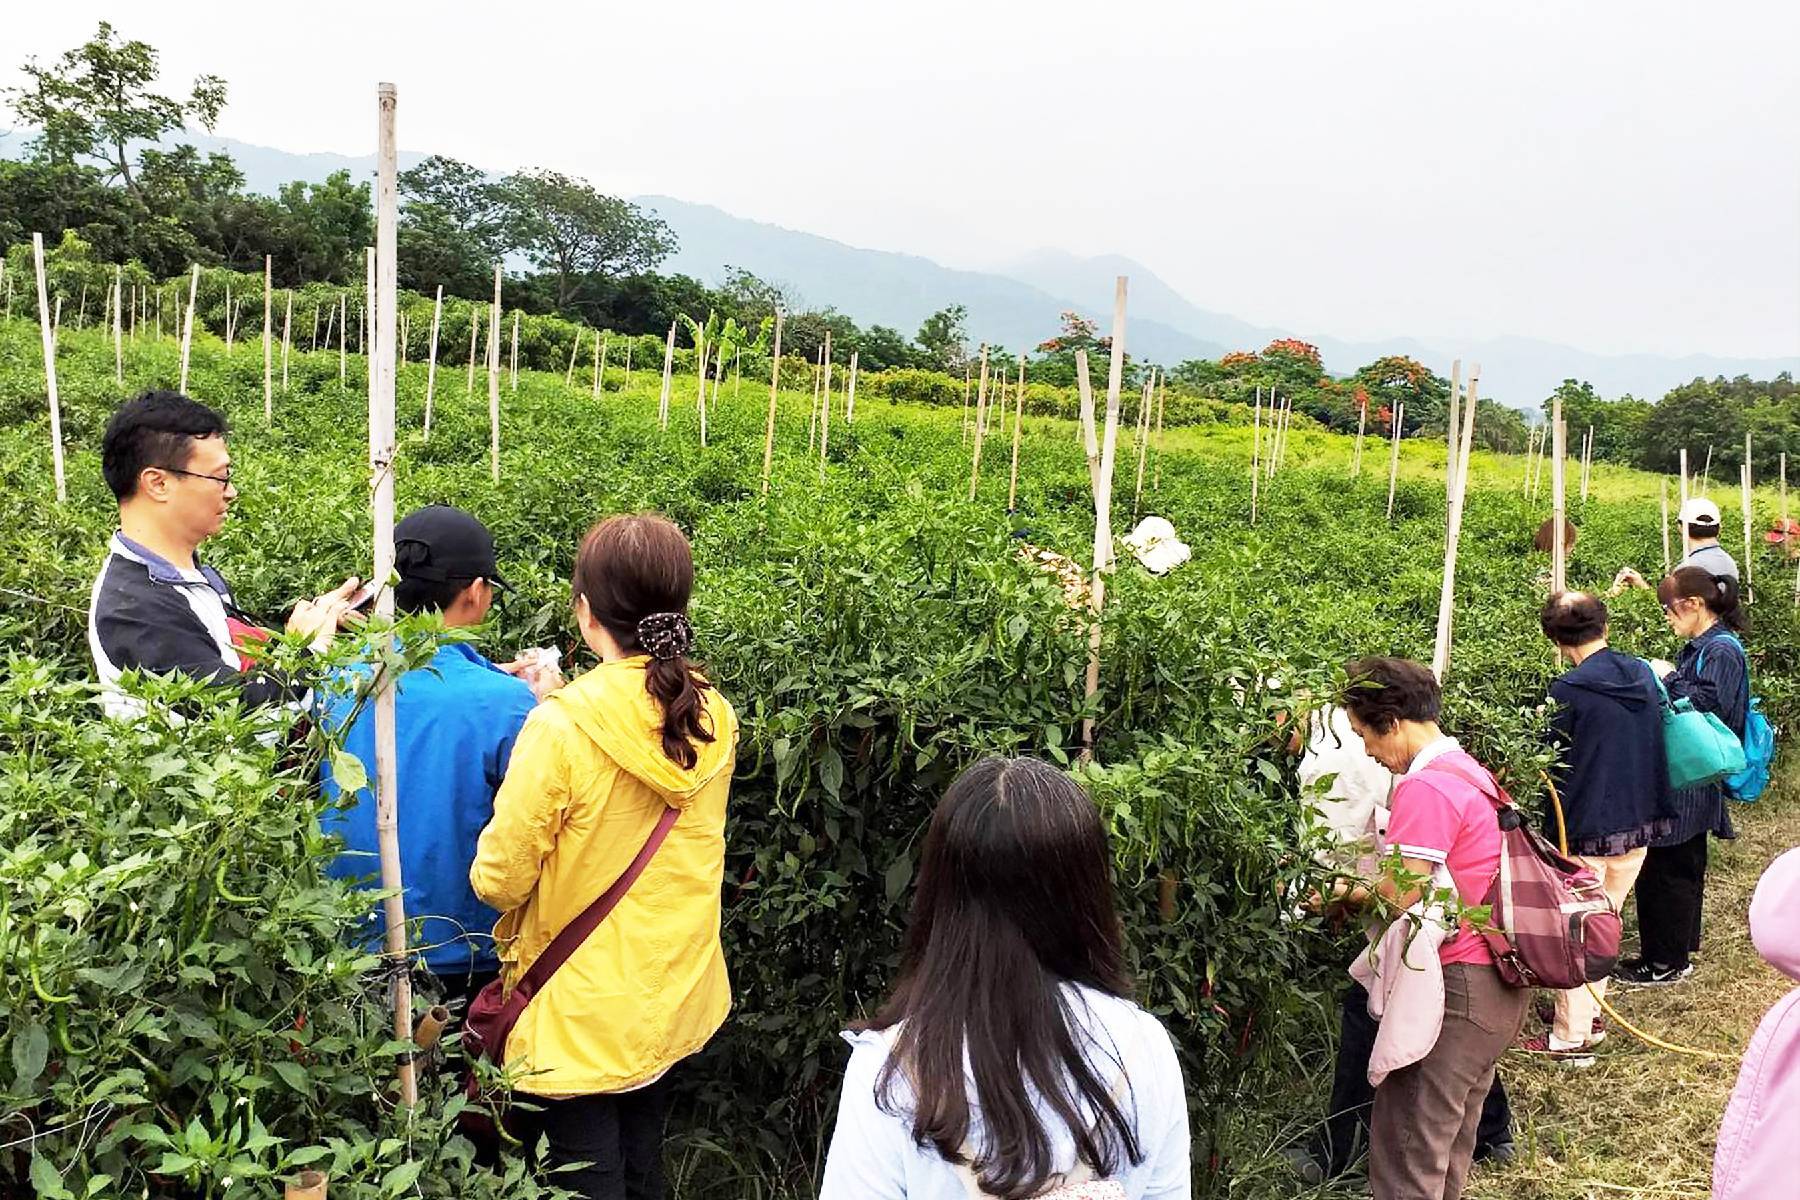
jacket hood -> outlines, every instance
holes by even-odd
[[[696,743],[697,757],[694,766],[686,769],[665,754],[662,747],[663,708],[646,690],[647,655],[602,664],[550,695],[544,703],[552,704],[622,769],[655,791],[671,806],[681,808],[734,762],[738,725],[734,709],[715,687],[702,692],[706,724],[714,734],[714,741]]]
[[[1649,676],[1650,668],[1636,660],[1608,649],[1593,655],[1561,676],[1562,684],[1609,698],[1632,710],[1641,710],[1650,704],[1655,693],[1653,681]]]
[[[1779,971],[1793,979],[1800,980],[1800,921],[1795,921],[1795,914],[1800,911],[1800,848],[1789,850],[1777,858],[1763,874],[1755,891],[1750,908],[1750,925],[1753,942],[1763,958]]]

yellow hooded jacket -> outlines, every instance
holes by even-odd
[[[469,875],[480,898],[504,914],[494,930],[506,985],[510,988],[562,928],[618,878],[645,843],[666,805],[682,811],[655,857],[602,924],[582,943],[527,1006],[506,1042],[506,1066],[526,1071],[519,1090],[548,1098],[623,1091],[646,1084],[703,1047],[723,1022],[731,1002],[720,932],[725,816],[738,736],[737,714],[716,688],[704,691],[706,718],[716,740],[699,744],[696,766],[684,770],[661,747],[662,710],[645,689],[646,656],[601,665],[546,698],[524,723]]]

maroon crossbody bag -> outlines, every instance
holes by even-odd
[[[604,920],[638,879],[658,851],[679,816],[679,809],[666,807],[647,840],[623,873],[575,919],[561,929],[508,993],[501,978],[488,983],[475,997],[464,1019],[462,1044],[472,1058],[484,1058],[496,1066],[504,1065],[508,1036],[530,1001]],[[470,1102],[458,1121],[463,1132],[478,1144],[495,1142],[498,1133],[488,1112],[476,1105],[490,1098],[483,1093],[472,1066],[465,1078],[465,1090]]]

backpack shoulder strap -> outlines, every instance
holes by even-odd
[[[1459,762],[1446,761],[1443,755],[1425,766],[1424,772],[1435,771],[1453,776],[1469,784],[1486,797],[1497,808],[1508,808],[1514,805],[1513,799],[1491,774],[1477,764],[1474,770],[1469,769]]]

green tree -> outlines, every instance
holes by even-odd
[[[1434,432],[1441,435],[1446,432],[1449,383],[1416,360],[1403,355],[1390,355],[1378,359],[1356,371],[1351,380],[1367,390],[1385,425],[1399,404],[1404,403],[1406,410],[1406,429],[1411,432]]]
[[[540,169],[510,175],[502,185],[512,243],[540,269],[554,275],[559,310],[574,298],[581,277],[592,274],[622,274],[647,271],[676,249],[676,237],[664,221],[627,201],[601,193],[585,182],[553,171]]]
[[[934,312],[921,324],[915,339],[921,351],[922,365],[954,375],[959,373],[967,366],[970,358],[967,327],[967,310],[964,305],[954,304]]]
[[[128,148],[134,143],[154,143],[182,129],[190,120],[211,131],[226,100],[225,81],[211,74],[198,76],[186,100],[150,90],[158,75],[158,52],[146,42],[121,40],[110,23],[101,21],[94,37],[46,67],[29,58],[21,70],[28,82],[5,91],[11,108],[24,121],[39,128],[31,150],[44,161],[67,165],[91,158],[106,162],[110,172],[139,200],[146,199],[133,173]]]
[[[898,330],[875,324],[863,332],[855,349],[859,356],[859,368],[866,370],[888,370],[912,367],[920,364],[921,354]]]
[[[277,198],[282,239],[281,249],[275,252],[277,279],[286,287],[314,281],[349,282],[363,278],[363,248],[374,243],[374,223],[369,182],[353,183],[348,171],[336,171],[319,185],[296,181],[283,186]]]

